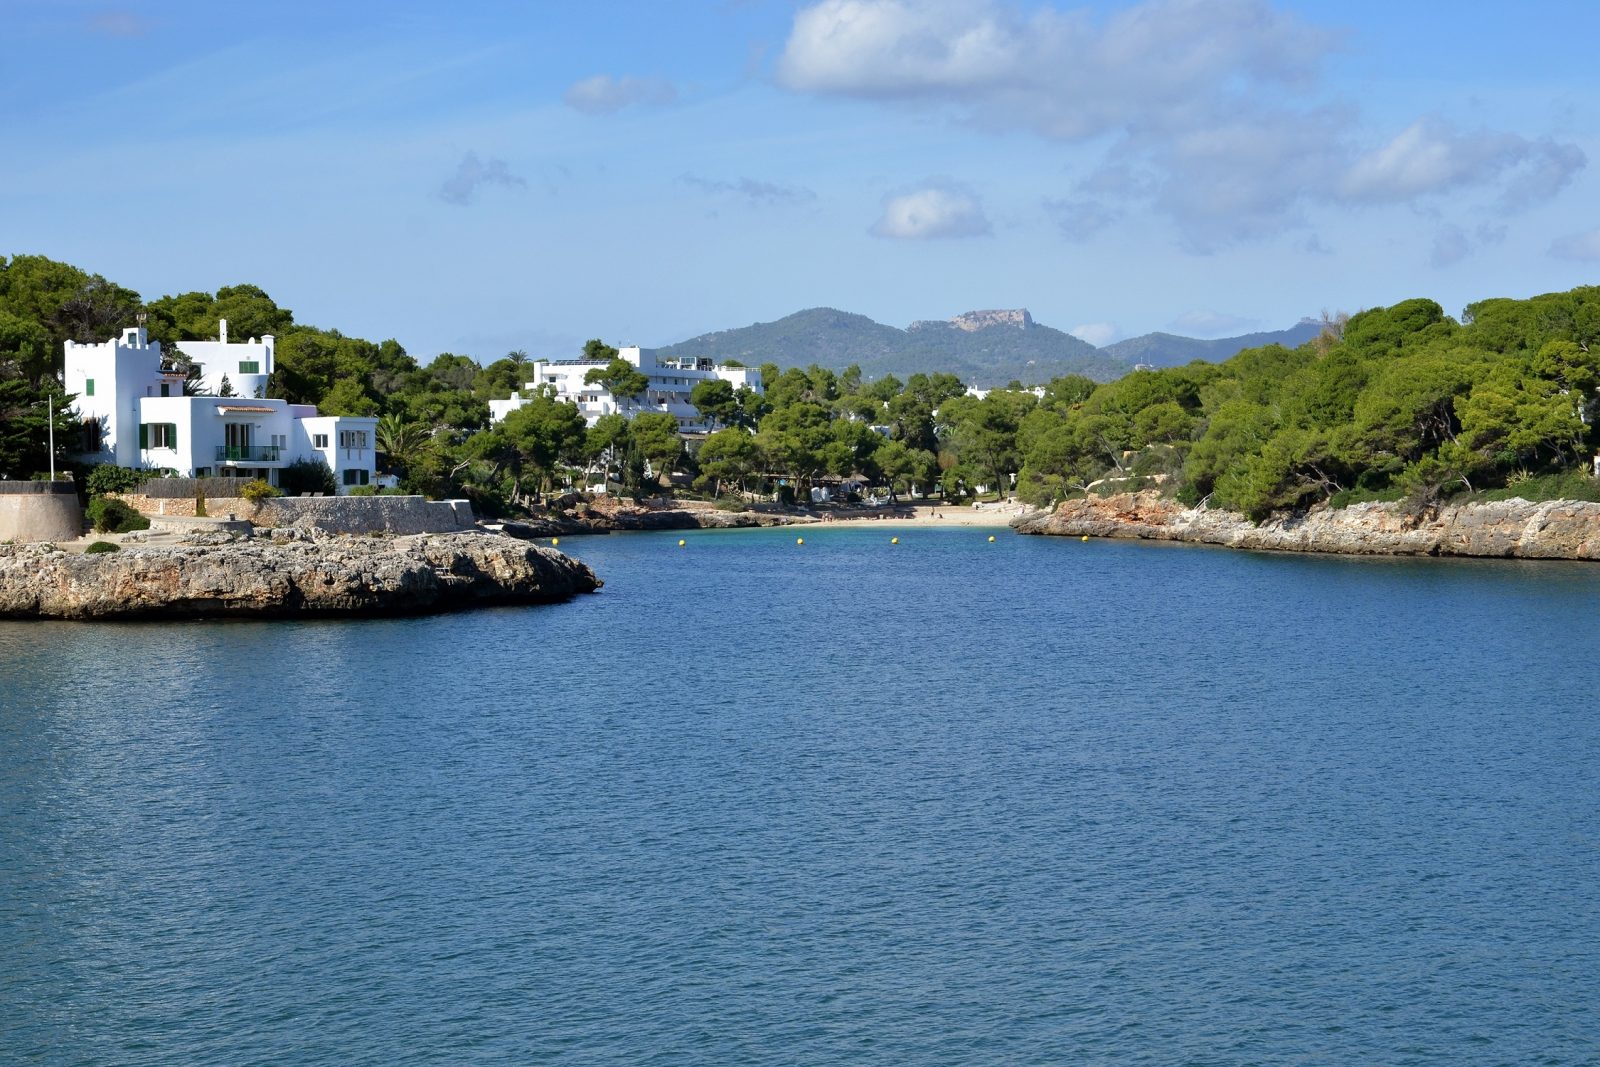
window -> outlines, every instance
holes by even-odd
[[[95,386],[94,379],[90,378],[85,380],[85,390],[84,395],[87,397],[91,397],[95,395]]]
[[[339,436],[341,448],[363,449],[367,447],[367,431],[341,431]]]
[[[161,391],[160,396],[165,397],[170,396],[170,385],[167,383],[162,383],[160,387]]]
[[[253,360],[247,361],[240,361],[238,367],[238,371],[241,375],[246,374],[254,375],[259,373],[259,361]]]
[[[369,484],[369,471],[363,468],[354,468],[343,471],[343,484],[347,486],[364,485]]]
[[[323,449],[329,447],[329,435],[325,433],[316,433],[312,435],[313,439],[313,447]]]
[[[140,425],[139,444],[140,449],[175,449],[177,445],[177,425],[168,423],[148,423]]]

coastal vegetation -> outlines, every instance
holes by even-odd
[[[1272,343],[1219,362],[1132,372],[1107,383],[1076,374],[971,395],[960,377],[935,369],[871,378],[859,369],[761,365],[765,394],[707,381],[692,398],[718,429],[687,443],[668,415],[606,416],[589,428],[574,405],[540,393],[491,426],[487,402],[521,388],[531,359],[519,350],[483,364],[463,354],[444,353],[421,365],[394,339],[375,342],[304,324],[257,286],[239,285],[149,301],[96,275],[34,255],[0,261],[0,476],[23,477],[45,467],[45,411],[55,410],[59,437],[70,439],[69,401],[55,380],[64,339],[102,340],[144,313],[152,337],[169,345],[215,336],[222,317],[236,336],[275,335],[278,349],[269,393],[334,414],[379,416],[377,443],[382,464],[411,493],[470,497],[487,514],[513,514],[558,492],[600,484],[639,496],[676,489],[719,498],[757,494],[804,501],[815,484],[968,497],[1012,492],[1038,506],[1081,495],[1154,487],[1184,503],[1206,502],[1256,518],[1325,502],[1336,507],[1364,500],[1600,498],[1600,485],[1590,477],[1600,379],[1600,288],[1473,303],[1454,319],[1432,300],[1416,299],[1347,316],[1326,316],[1321,333],[1295,349]],[[641,390],[641,375],[598,338],[584,346],[584,357],[605,362],[592,376],[620,396]],[[328,472],[290,468],[281,473],[289,493],[336,491]],[[131,475],[94,471],[89,487],[111,492]]]

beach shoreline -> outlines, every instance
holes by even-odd
[[[833,511],[819,511],[814,513],[822,525],[865,525],[893,527],[1005,528],[1032,511],[1026,506],[1005,501],[955,507],[936,504],[907,504],[888,509]]]

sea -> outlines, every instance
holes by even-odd
[[[606,581],[602,591],[561,604],[427,617],[262,622],[0,623],[0,1063],[56,1065],[737,1064],[1597,1064],[1600,1054],[1600,566],[1576,563],[1322,557],[869,523],[809,530],[700,531],[561,538]]]

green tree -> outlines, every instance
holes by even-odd
[[[582,357],[585,361],[598,362],[616,360],[620,354],[618,349],[605,343],[599,339],[590,339],[583,345]]]
[[[752,436],[740,427],[728,427],[711,433],[702,445],[696,457],[703,477],[711,480],[714,486],[713,494],[720,498],[725,483],[739,484],[742,489],[745,478],[759,470],[760,453]]]
[[[711,421],[714,426],[728,426],[737,422],[740,409],[739,401],[731,383],[722,379],[711,379],[697,383],[690,392],[690,402],[700,414]]]
[[[639,450],[657,481],[663,481],[675,471],[684,451],[683,440],[679,433],[677,421],[672,415],[661,412],[646,412],[638,415],[633,419],[630,429],[632,440]]]
[[[649,378],[630,363],[620,358],[613,358],[604,368],[592,368],[585,375],[584,384],[602,384],[619,403],[635,400],[647,390]]]
[[[432,441],[432,436],[426,428],[416,423],[404,421],[396,414],[387,414],[380,417],[375,428],[375,444],[377,454],[386,460],[386,470],[403,475],[410,473]]]

